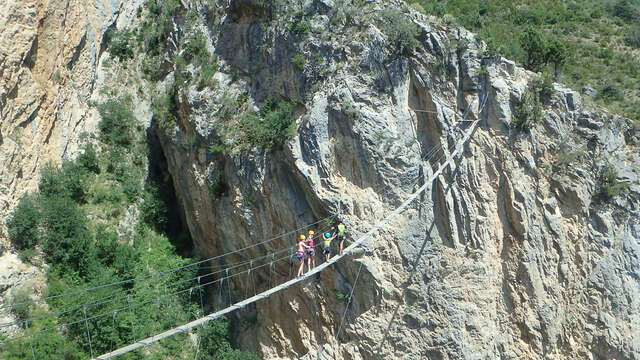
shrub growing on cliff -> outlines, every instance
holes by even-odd
[[[133,143],[133,131],[135,120],[135,116],[131,108],[131,99],[127,97],[116,99],[110,99],[98,106],[98,110],[102,118],[99,124],[99,128],[101,133],[101,139],[106,143],[112,145],[119,145],[127,148]]]
[[[380,12],[378,24],[382,32],[387,35],[390,43],[396,53],[401,54],[407,54],[414,50],[419,44],[418,40],[416,38],[420,32],[418,26],[414,23],[405,15],[397,9],[385,9]]]
[[[134,55],[133,50],[133,46],[132,42],[133,38],[133,33],[129,31],[123,30],[117,30],[113,29],[108,31],[106,35],[109,49],[112,56],[119,59],[121,61],[132,59]]]
[[[92,244],[92,235],[89,230],[86,216],[83,210],[75,203],[68,198],[48,198],[43,200],[43,225],[45,229],[42,236],[43,250],[48,263],[64,270],[61,271],[67,272],[71,271],[86,275],[88,270],[87,266],[89,259],[87,255]]]
[[[599,177],[599,187],[600,187],[598,195],[605,200],[609,200],[614,197],[620,195],[628,186],[628,185],[617,180],[618,176],[618,172],[613,166],[609,164],[604,166],[601,170]]]
[[[282,101],[277,104],[270,98],[265,101],[260,115],[250,112],[245,113],[241,118],[241,124],[242,128],[245,132],[245,138],[251,145],[272,148],[284,144],[288,138],[292,135],[295,129],[294,108],[294,102]]]
[[[256,354],[232,349],[230,343],[229,333],[230,327],[230,323],[225,317],[202,325],[198,331],[199,333],[201,352],[197,359],[202,360],[214,358],[224,360],[257,360],[261,359]]]
[[[296,54],[296,55],[292,57],[291,61],[299,70],[303,70],[306,62],[304,55],[300,54]]]
[[[7,223],[7,225],[9,236],[13,244],[18,250],[22,250],[35,247],[39,242],[40,235],[38,226],[40,222],[41,216],[40,210],[35,197],[32,195],[27,195],[21,199],[18,205],[15,209],[12,216]]]
[[[520,37],[520,43],[526,54],[525,67],[530,70],[536,71],[540,71],[546,62],[546,56],[548,49],[547,41],[543,33],[536,27],[531,26],[531,27],[526,28]]]
[[[100,169],[96,151],[92,144],[88,144],[85,148],[84,153],[79,156],[77,160],[80,165],[86,170],[95,174],[100,174]]]
[[[572,164],[577,160],[584,156],[585,152],[584,147],[576,144],[568,138],[564,138],[560,140],[556,154],[556,158],[554,162],[554,166],[561,168],[565,168]]]
[[[541,119],[542,113],[542,107],[537,93],[531,88],[527,88],[521,98],[515,101],[512,113],[512,119],[510,123],[510,127],[520,130],[526,130]]]
[[[48,165],[43,169],[39,186],[40,192],[45,198],[68,198],[80,203],[85,203],[88,187],[88,174],[85,168],[79,165],[76,161],[64,163],[62,167],[58,168]]]
[[[161,129],[166,133],[168,133],[172,131],[176,125],[176,118],[175,114],[177,110],[176,99],[175,99],[177,90],[175,86],[172,86],[167,93],[159,95],[153,97],[151,107],[152,112],[158,126]]]

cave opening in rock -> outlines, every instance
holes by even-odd
[[[168,168],[167,160],[165,156],[155,129],[151,126],[147,132],[147,140],[149,148],[148,162],[149,166],[148,170],[147,185],[152,184],[157,187],[158,200],[163,204],[166,209],[166,222],[156,225],[157,230],[165,234],[176,248],[176,250],[181,256],[188,257],[194,257],[193,251],[194,249],[192,238],[185,220],[184,211],[176,196],[173,180]]]

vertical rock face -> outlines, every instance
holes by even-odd
[[[245,347],[258,349],[265,358],[326,355],[338,358],[523,359],[605,358],[630,359],[640,357],[640,286],[638,272],[640,250],[638,133],[624,119],[581,106],[579,95],[558,85],[544,104],[542,119],[525,132],[508,130],[516,100],[522,96],[532,75],[508,60],[482,57],[484,46],[465,30],[445,27],[416,14],[411,15],[420,28],[420,46],[407,56],[398,54],[375,24],[355,17],[354,23],[337,25],[332,33],[312,30],[326,28],[335,11],[330,1],[308,1],[300,10],[310,20],[312,35],[300,38],[278,26],[270,27],[260,2],[232,1],[220,25],[210,25],[213,46],[223,65],[218,90],[184,90],[179,130],[171,136],[159,135],[197,251],[205,257],[227,252],[302,226],[339,211],[345,216],[351,240],[374,225],[421,185],[461,137],[469,119],[482,122],[459,161],[416,202],[354,257],[348,258],[309,283],[275,295],[244,312],[238,340]],[[268,94],[304,102],[296,108],[297,134],[280,149],[211,154],[207,149],[225,125],[217,105],[222,95],[248,93],[250,102],[261,103]],[[290,277],[289,263],[284,261],[270,273],[255,272],[252,279],[232,283],[233,296],[266,289],[272,281]],[[599,169],[607,162],[615,166],[627,189],[609,202],[599,200]],[[253,249],[244,255],[256,257],[293,244],[295,234]],[[213,175],[226,185],[226,191],[214,196],[208,184]],[[341,317],[361,263],[362,269],[343,323]],[[308,60],[300,67],[290,61],[298,53]],[[187,137],[197,138],[193,147],[183,146]],[[567,151],[576,153],[573,162],[566,163]],[[227,300],[212,296],[221,305]]]
[[[638,133],[621,118],[583,106],[577,93],[557,85],[544,107],[541,120],[524,133],[508,129],[516,102],[523,94],[532,75],[508,60],[484,57],[485,48],[472,34],[408,12],[419,28],[419,47],[407,54],[400,55],[374,20],[379,9],[390,4],[368,0],[363,10],[328,0],[307,1],[296,10],[309,20],[309,36],[289,31],[291,25],[273,19],[262,1],[235,0],[202,17],[221,66],[216,90],[189,88],[181,92],[178,130],[170,136],[157,132],[196,250],[203,258],[241,248],[340,212],[344,215],[351,241],[394,209],[428,177],[460,138],[470,118],[481,123],[459,160],[416,202],[362,249],[312,281],[273,296],[238,315],[237,342],[260,352],[265,358],[323,356],[348,359],[377,358],[632,359],[640,357],[640,208]],[[3,220],[24,193],[36,187],[39,170],[48,161],[58,162],[77,151],[81,132],[95,133],[98,119],[86,104],[104,80],[99,67],[105,30],[114,25],[128,26],[140,1],[8,1],[0,2],[0,192],[0,216]],[[268,97],[296,100],[297,133],[280,148],[211,153],[209,147],[228,127],[220,104],[229,96],[241,98],[246,92],[250,108]],[[236,298],[291,277],[287,259],[268,272],[256,271],[249,280],[239,279],[231,284],[231,295]],[[600,199],[599,171],[606,162],[614,166],[627,188],[609,202]],[[242,254],[253,258],[293,245],[295,233]],[[216,195],[209,186],[213,177],[226,186]],[[6,290],[5,277],[21,278],[8,269],[0,288]],[[201,1],[184,1],[185,6],[205,7]],[[211,300],[224,306],[225,299],[212,295]],[[305,62],[291,62],[296,55],[303,55]],[[350,305],[344,297],[354,290]],[[314,229],[326,229],[322,221]]]
[[[40,169],[49,162],[58,163],[66,157],[75,155],[82,132],[95,134],[97,126],[97,117],[89,111],[88,100],[98,87],[97,81],[98,62],[103,50],[102,45],[104,33],[117,19],[122,6],[119,1],[98,0],[94,1],[59,0],[36,1],[32,0],[19,1],[7,0],[0,3],[0,116],[1,120],[0,163],[0,218],[4,220],[24,193],[36,189]],[[7,246],[4,224],[0,224],[0,245]]]

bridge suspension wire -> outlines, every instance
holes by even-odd
[[[239,253],[255,247],[269,243],[313,226],[337,216],[333,213],[328,216],[313,223],[308,224],[295,230],[289,231],[279,235],[254,244],[222,254],[206,259],[195,262],[179,267],[164,270],[129,279],[114,282],[93,287],[69,292],[52,296],[29,300],[29,301],[18,302],[0,306],[0,310],[5,309],[13,309],[20,306],[42,302],[81,294],[106,288],[129,283],[154,277],[169,274],[196,266],[204,263],[223,258],[227,256]]]
[[[130,289],[122,290],[113,293],[105,297],[89,302],[84,303],[55,312],[49,313],[45,315],[0,324],[0,328],[15,325],[19,325],[29,321],[33,322],[34,321],[67,314],[77,310],[81,310],[84,307],[88,308],[119,300],[131,295],[125,293],[136,291],[135,287]],[[180,280],[176,282],[172,282],[171,286],[187,282],[192,281],[198,278],[202,278],[220,274],[228,270],[246,266],[251,264],[251,262],[274,256],[290,250],[291,246],[285,247],[265,255],[233,264],[225,268],[192,278]],[[119,299],[114,297],[123,294]]]
[[[43,329],[33,333],[25,334],[3,341],[2,344],[4,344],[45,332],[68,327],[84,323],[88,328],[88,321],[92,321],[110,315],[114,316],[124,311],[136,309],[149,304],[156,303],[169,296],[178,295],[182,294],[188,291],[191,292],[196,288],[202,288],[220,282],[221,289],[225,279],[227,283],[229,287],[229,279],[239,277],[245,274],[249,271],[265,267],[272,269],[275,264],[289,259],[290,255],[275,258],[275,254],[288,251],[290,246],[277,252],[272,253],[266,256],[261,256],[255,259],[262,259],[271,258],[270,260],[258,266],[253,266],[248,270],[242,270],[229,275],[230,268],[224,269],[226,276],[205,283],[201,283],[201,279],[207,275],[203,275],[189,279],[190,281],[198,280],[198,285],[167,294],[166,290],[169,286],[177,284],[182,282],[177,282],[163,287],[164,293],[159,296],[148,298],[147,300],[132,304],[130,295],[126,296],[127,302],[127,306],[104,312],[97,315],[87,316],[87,306],[80,305],[84,316],[81,320],[69,322]],[[313,245],[315,249],[320,249],[322,244]],[[32,319],[26,319],[25,323],[33,322]],[[87,337],[90,339],[89,331],[87,329]],[[329,227],[325,225],[324,229]],[[247,263],[253,262],[249,260]],[[254,284],[254,292],[255,290],[255,282]]]
[[[271,288],[251,297],[236,303],[228,307],[182,325],[139,341],[116,350],[99,356],[95,359],[110,359],[128,352],[145,347],[173,335],[179,334],[229,313],[243,308],[250,304],[266,298],[274,294],[313,277],[313,276],[326,269],[354,251],[356,248],[361,246],[376,233],[399,214],[406,210],[415,199],[430,186],[433,181],[448,167],[459,153],[461,148],[471,136],[475,130],[479,120],[475,120],[471,125],[460,142],[457,143],[452,153],[447,158],[445,162],[430,176],[429,181],[424,184],[392,212],[372,227],[363,235],[345,249],[342,254],[337,255],[298,278],[289,280],[282,284]]]
[[[166,292],[168,288],[192,281],[198,280],[198,287],[202,287],[220,282],[221,294],[222,294],[223,283],[226,279],[229,292],[229,303],[231,304],[231,296],[229,279],[248,273],[249,276],[253,270],[268,266],[271,273],[275,264],[290,258],[289,255],[276,258],[277,255],[288,252],[295,247],[287,246],[270,253],[237,263],[234,265],[220,270],[197,276],[189,279],[180,280],[164,286],[164,295],[159,296],[146,301],[131,304],[132,294],[126,294],[118,298],[115,296],[123,292],[118,292],[101,299],[95,301],[82,304],[60,311],[42,316],[27,319],[23,321],[13,322],[18,325],[22,323],[26,325],[45,318],[67,314],[77,310],[82,310],[83,316],[83,321],[78,321],[68,322],[55,326],[40,330],[34,333],[30,333],[4,340],[1,344],[4,344],[45,332],[72,326],[76,325],[84,321],[87,328],[87,337],[90,343],[91,340],[88,329],[88,322],[109,315],[113,315],[113,322],[118,313],[128,310],[132,310],[154,302],[171,295],[177,295],[189,291],[193,291],[193,287],[168,294]],[[128,306],[107,311],[98,315],[87,317],[87,311],[91,306],[111,303],[123,300],[126,298]],[[204,278],[224,272],[226,276],[202,284],[201,281]],[[229,271],[235,269],[243,267],[249,265],[249,270],[242,270],[229,275]],[[329,224],[322,227],[318,230],[319,234],[328,229],[331,225]],[[264,264],[257,266],[252,265],[262,260],[268,260]],[[334,216],[330,216],[314,223],[317,224]],[[317,249],[322,245],[319,243],[313,247]],[[256,292],[255,283],[254,283],[254,296]],[[158,292],[163,285],[159,285]],[[135,343],[135,333],[134,338]]]
[[[37,332],[26,334],[9,339],[1,343],[4,344],[28,337],[38,334],[54,330],[68,327],[80,324],[85,323],[88,329],[88,322],[101,318],[128,310],[132,310],[150,304],[159,302],[163,299],[171,296],[183,294],[188,292],[192,293],[195,288],[203,288],[210,285],[241,276],[247,273],[247,271],[243,270],[206,283],[199,283],[198,285],[183,289],[170,293],[164,293],[159,296],[152,297],[142,301],[132,304],[128,301],[128,305],[114,310],[110,310],[93,316],[87,316],[86,309],[83,308],[83,318],[79,320],[65,323],[47,328],[38,330]],[[270,266],[271,261],[253,267],[253,269],[258,269]],[[288,255],[274,260],[274,264],[289,259]],[[87,329],[87,335],[89,335],[89,331]]]

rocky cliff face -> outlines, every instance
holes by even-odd
[[[274,20],[260,1],[232,1],[221,19],[206,24],[221,65],[218,89],[200,91],[194,87],[180,92],[182,112],[175,134],[159,135],[173,181],[198,252],[210,256],[236,249],[314,221],[342,208],[352,239],[384,217],[420,185],[461,136],[468,118],[482,121],[457,165],[437,180],[426,194],[354,258],[349,258],[310,283],[273,296],[240,315],[239,343],[271,358],[325,355],[348,359],[393,357],[442,359],[479,358],[551,358],[631,359],[640,356],[639,278],[640,232],[638,201],[640,194],[638,145],[639,135],[624,119],[582,105],[578,94],[557,85],[544,103],[541,120],[522,133],[509,128],[514,110],[533,76],[508,60],[486,56],[484,45],[465,30],[441,24],[410,11],[398,3],[420,27],[419,46],[409,54],[399,54],[375,22],[381,4],[367,1],[363,8],[326,1],[309,1],[295,10],[310,22],[311,33],[308,37],[295,35],[285,21]],[[281,148],[269,152],[261,148],[212,154],[207,147],[221,137],[234,144],[220,106],[225,97],[239,98],[248,93],[248,109],[272,94],[278,99],[296,99],[297,134]],[[600,171],[607,162],[617,169],[618,179],[629,187],[610,201],[599,200]],[[334,338],[346,304],[341,295],[350,292],[360,263],[363,268],[338,341]],[[252,256],[258,256],[293,243],[293,238],[254,249]],[[209,188],[211,178],[226,184],[227,190],[217,196]],[[254,273],[257,292],[268,286],[267,274]],[[248,282],[233,283],[234,296],[243,297]],[[282,264],[274,271],[283,279],[289,276],[288,264]],[[306,58],[301,66],[291,61],[298,53]]]
[[[0,169],[0,216],[4,219],[24,193],[34,189],[37,184],[39,171],[47,162],[58,163],[65,157],[72,156],[77,151],[80,133],[95,133],[98,118],[90,115],[87,103],[96,87],[96,75],[103,36],[106,30],[114,24],[121,7],[117,1],[55,1],[3,1],[0,7],[0,24],[3,30],[0,36],[0,109],[2,120],[1,126],[0,157],[3,165]]]
[[[177,127],[166,132],[155,129],[197,252],[204,257],[218,255],[315,221],[339,210],[345,218],[352,240],[393,210],[429,176],[466,129],[466,119],[480,119],[480,125],[458,163],[437,180],[424,196],[358,253],[308,283],[272,297],[237,315],[237,343],[270,358],[323,356],[348,359],[375,358],[633,359],[640,357],[640,223],[638,219],[640,188],[638,144],[640,136],[625,120],[581,104],[579,95],[557,84],[544,105],[541,120],[524,133],[509,128],[512,115],[532,76],[508,60],[486,56],[485,46],[467,31],[418,15],[400,2],[309,0],[303,4],[278,2],[292,13],[275,16],[263,1],[233,0],[228,3],[184,1],[184,6],[198,10],[200,24],[220,65],[215,89],[191,87],[179,91]],[[139,2],[97,1],[92,3],[52,0],[48,2],[10,1],[0,4],[0,35],[1,191],[1,213],[6,215],[22,194],[36,186],[38,170],[49,160],[57,162],[77,151],[80,132],[95,133],[97,118],[86,102],[105,84],[108,70],[100,68],[103,34],[109,26],[130,27]],[[296,100],[296,135],[280,148],[270,150],[241,146],[227,104],[233,98],[233,111],[251,110],[270,95],[277,100]],[[419,26],[418,48],[401,54],[376,21],[384,5],[400,8]],[[279,263],[271,275],[256,271],[251,285],[243,280],[232,283],[232,296],[240,299],[252,284],[259,291],[290,276],[288,263]],[[610,163],[628,188],[608,202],[599,199],[601,168]],[[292,244],[289,237],[244,254],[255,257]],[[362,270],[338,340],[336,334],[360,265]],[[208,151],[211,144],[223,141],[231,150],[225,153]],[[298,20],[308,21],[310,34],[295,30]],[[224,185],[224,191],[212,191],[211,182]],[[222,304],[226,301],[212,295],[210,301]],[[182,32],[178,21],[173,31]]]

